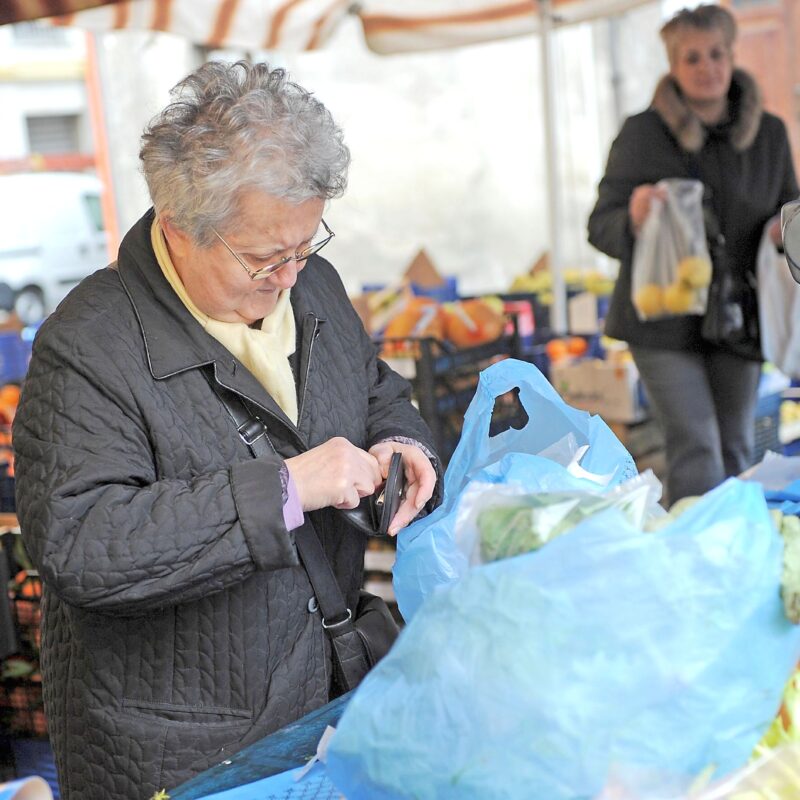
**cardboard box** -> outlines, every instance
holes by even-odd
[[[568,321],[568,330],[574,335],[592,335],[600,332],[600,323],[598,311],[598,301],[596,296],[589,292],[582,292],[568,299],[567,303]]]
[[[646,417],[643,394],[637,369],[632,361],[613,363],[598,359],[587,359],[567,364],[552,364],[550,368],[550,380],[563,399],[571,406],[599,415],[607,422],[638,422]]]

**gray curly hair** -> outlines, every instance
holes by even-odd
[[[171,221],[202,246],[209,246],[214,239],[212,228],[223,229],[236,212],[240,192],[255,189],[297,205],[312,198],[329,199],[341,196],[346,187],[350,155],[341,131],[326,108],[306,90],[292,82],[284,69],[271,69],[267,64],[239,61],[235,63],[208,62],[179,82],[172,90],[173,101],[149,123],[143,134],[140,155],[143,171],[156,213],[168,212]]]
[[[717,30],[721,31],[727,48],[731,50],[737,34],[737,26],[734,16],[726,9],[716,4],[702,4],[693,9],[683,8],[662,26],[660,34],[666,48],[670,64],[674,64],[682,36],[688,30],[699,30],[706,31]]]

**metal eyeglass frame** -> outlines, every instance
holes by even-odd
[[[268,278],[291,261],[300,262],[304,261],[319,251],[334,238],[335,234],[328,226],[322,217],[321,223],[327,234],[325,238],[290,256],[285,256],[275,263],[266,265],[254,272],[214,228],[210,229],[246,272],[251,280],[262,280]]]
[[[781,230],[785,257],[792,276],[796,282],[800,284],[800,199],[783,205],[781,212]]]

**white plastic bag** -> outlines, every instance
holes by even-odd
[[[632,302],[640,319],[644,321],[683,315],[701,315],[705,313],[712,274],[711,258],[708,251],[702,207],[703,185],[700,181],[685,179],[664,179],[656,185],[665,192],[665,199],[654,198],[648,215],[634,243],[632,274]]]
[[[762,236],[757,258],[757,291],[762,352],[765,358],[785,374],[791,377],[800,377],[800,286],[792,279],[783,255],[779,254],[768,233],[770,225],[767,225]]]

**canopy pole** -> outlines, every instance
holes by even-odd
[[[86,31],[85,37],[86,43],[87,65],[85,78],[92,133],[94,142],[95,160],[97,173],[103,184],[103,190],[101,196],[101,211],[107,235],[107,246],[109,263],[116,260],[120,242],[120,238],[113,172],[105,113],[104,90],[95,34]]]
[[[548,225],[553,302],[551,309],[551,327],[555,333],[561,334],[567,331],[567,315],[566,292],[563,273],[563,250],[559,226],[559,220],[561,205],[561,190],[559,172],[559,158],[557,141],[556,92],[556,67],[551,35],[554,29],[553,23],[552,0],[539,0],[541,35],[541,49],[543,93],[547,187],[549,200],[548,215]]]

